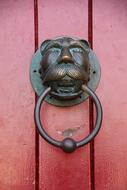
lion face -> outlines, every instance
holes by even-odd
[[[82,84],[87,84],[89,79],[90,71],[89,57],[88,56],[90,50],[88,42],[84,40],[81,40],[68,37],[60,37],[60,38],[49,40],[44,41],[41,46],[40,49],[42,55],[40,74],[41,72],[41,77],[43,81],[43,85],[47,86],[51,86],[51,95],[55,97],[55,98],[64,99],[71,99],[77,97],[78,95],[79,97],[82,92],[81,88]]]

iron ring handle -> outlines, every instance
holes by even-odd
[[[70,138],[66,138],[62,141],[58,141],[48,135],[46,131],[43,129],[40,118],[40,112],[41,106],[46,96],[50,93],[51,89],[51,87],[48,87],[39,97],[35,106],[34,115],[35,123],[38,131],[42,138],[46,140],[46,141],[52,145],[63,149],[65,152],[70,153],[74,151],[75,149],[83,146],[90,142],[98,133],[101,127],[103,114],[102,109],[101,103],[100,102],[97,96],[90,88],[85,85],[83,85],[82,88],[82,90],[88,94],[92,99],[95,105],[96,109],[96,119],[95,126],[92,132],[86,137],[80,141],[77,141],[77,143],[74,139]]]

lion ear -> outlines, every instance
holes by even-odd
[[[83,44],[84,48],[88,54],[90,51],[90,46],[89,42],[83,39],[82,39],[79,41]]]
[[[40,47],[40,51],[43,56],[43,52],[48,44],[49,44],[51,40],[47,40],[43,41]]]

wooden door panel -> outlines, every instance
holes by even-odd
[[[57,190],[66,190],[64,189],[72,190],[77,189],[84,190],[84,188],[90,190],[90,182],[89,159],[89,146],[78,150],[71,154],[67,154],[57,148],[55,148],[45,142],[40,138],[40,189],[50,190],[48,189]],[[52,38],[56,36],[66,35],[75,36],[87,39],[87,30],[88,26],[87,15],[88,13],[87,8],[88,6],[87,1],[79,0],[81,1],[60,1],[56,0],[52,1],[48,0],[39,1],[39,33],[40,45],[43,40]],[[42,107],[42,117],[43,125],[50,135],[57,139],[62,139],[66,136],[72,133],[72,137],[76,139],[80,139],[84,137],[88,133],[89,127],[89,119],[88,102],[79,105],[68,108],[60,108],[44,103]]]
[[[31,60],[32,55],[34,51],[34,41],[33,18],[33,4],[30,0],[26,1],[18,1],[11,0],[7,1],[0,1],[0,89],[0,147],[0,190],[33,190],[35,181],[34,180],[34,161],[35,163],[34,154],[34,125],[33,120],[34,98],[34,94],[29,81],[29,67]]]
[[[35,141],[35,128],[33,120],[34,101],[35,95],[31,87],[29,79],[29,67],[34,50],[37,46],[39,37],[39,46],[43,40],[57,36],[66,35],[75,36],[88,39],[88,1],[84,0],[60,1],[56,0],[30,1],[18,1],[10,0],[8,1],[0,1],[0,88],[0,151],[0,190],[32,190],[37,189],[50,190],[77,190],[75,189],[84,190],[94,190],[94,186],[90,185],[94,180],[94,176],[91,175],[90,168],[90,164],[94,167],[94,163],[90,163],[90,151],[89,144],[71,154],[67,154],[57,148],[55,148],[48,144],[41,138],[39,138],[39,150],[38,147],[38,134]],[[95,0],[93,10],[94,49],[99,58],[102,70],[102,74],[100,84],[97,93],[102,103],[104,112],[104,116],[102,129],[95,140],[95,185],[95,189],[100,190],[127,190],[127,179],[126,181],[127,169],[126,163],[127,157],[127,146],[126,130],[127,121],[126,114],[127,108],[126,91],[126,75],[127,71],[126,62],[127,40],[126,35],[127,21],[126,23],[127,13],[127,1],[121,2],[117,0],[105,1],[101,1]],[[44,127],[52,137],[60,140],[68,136],[70,136],[78,140],[83,138],[89,131],[89,107],[88,101],[79,105],[67,108],[56,107],[44,102],[41,112],[41,116]],[[39,21],[37,24],[37,13],[35,10],[35,24],[34,21],[34,1],[38,8],[39,12],[38,17]],[[39,23],[39,36],[37,31]]]
[[[104,112],[103,126],[101,131],[95,141],[95,174],[96,190],[126,190],[127,188],[127,167],[126,163],[127,159],[127,137],[126,139],[127,131],[127,100],[126,96],[127,90],[126,85],[127,87],[127,39],[126,35],[127,27],[127,10],[126,12],[127,5],[127,1],[106,1],[102,0],[102,1],[95,0],[94,5],[94,48],[100,60],[102,71],[101,81],[97,93],[98,93],[102,103]]]

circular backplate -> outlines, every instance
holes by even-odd
[[[40,66],[40,62],[42,58],[42,56],[40,52],[40,49],[38,49],[34,55],[32,61],[32,63],[30,67],[30,78],[32,86],[37,95],[40,96],[40,94],[44,91],[46,87],[43,84],[40,73],[39,72]],[[101,72],[99,62],[95,54],[91,49],[89,53],[90,71],[90,79],[88,83],[88,87],[92,90],[95,91],[98,85],[100,80],[100,76]],[[45,98],[45,101],[51,104],[58,106],[64,106],[62,107],[68,106],[72,106],[78,104],[82,102],[88,98],[88,96],[86,93],[82,93],[78,98],[71,100],[60,100],[56,99],[53,97],[49,95]]]

